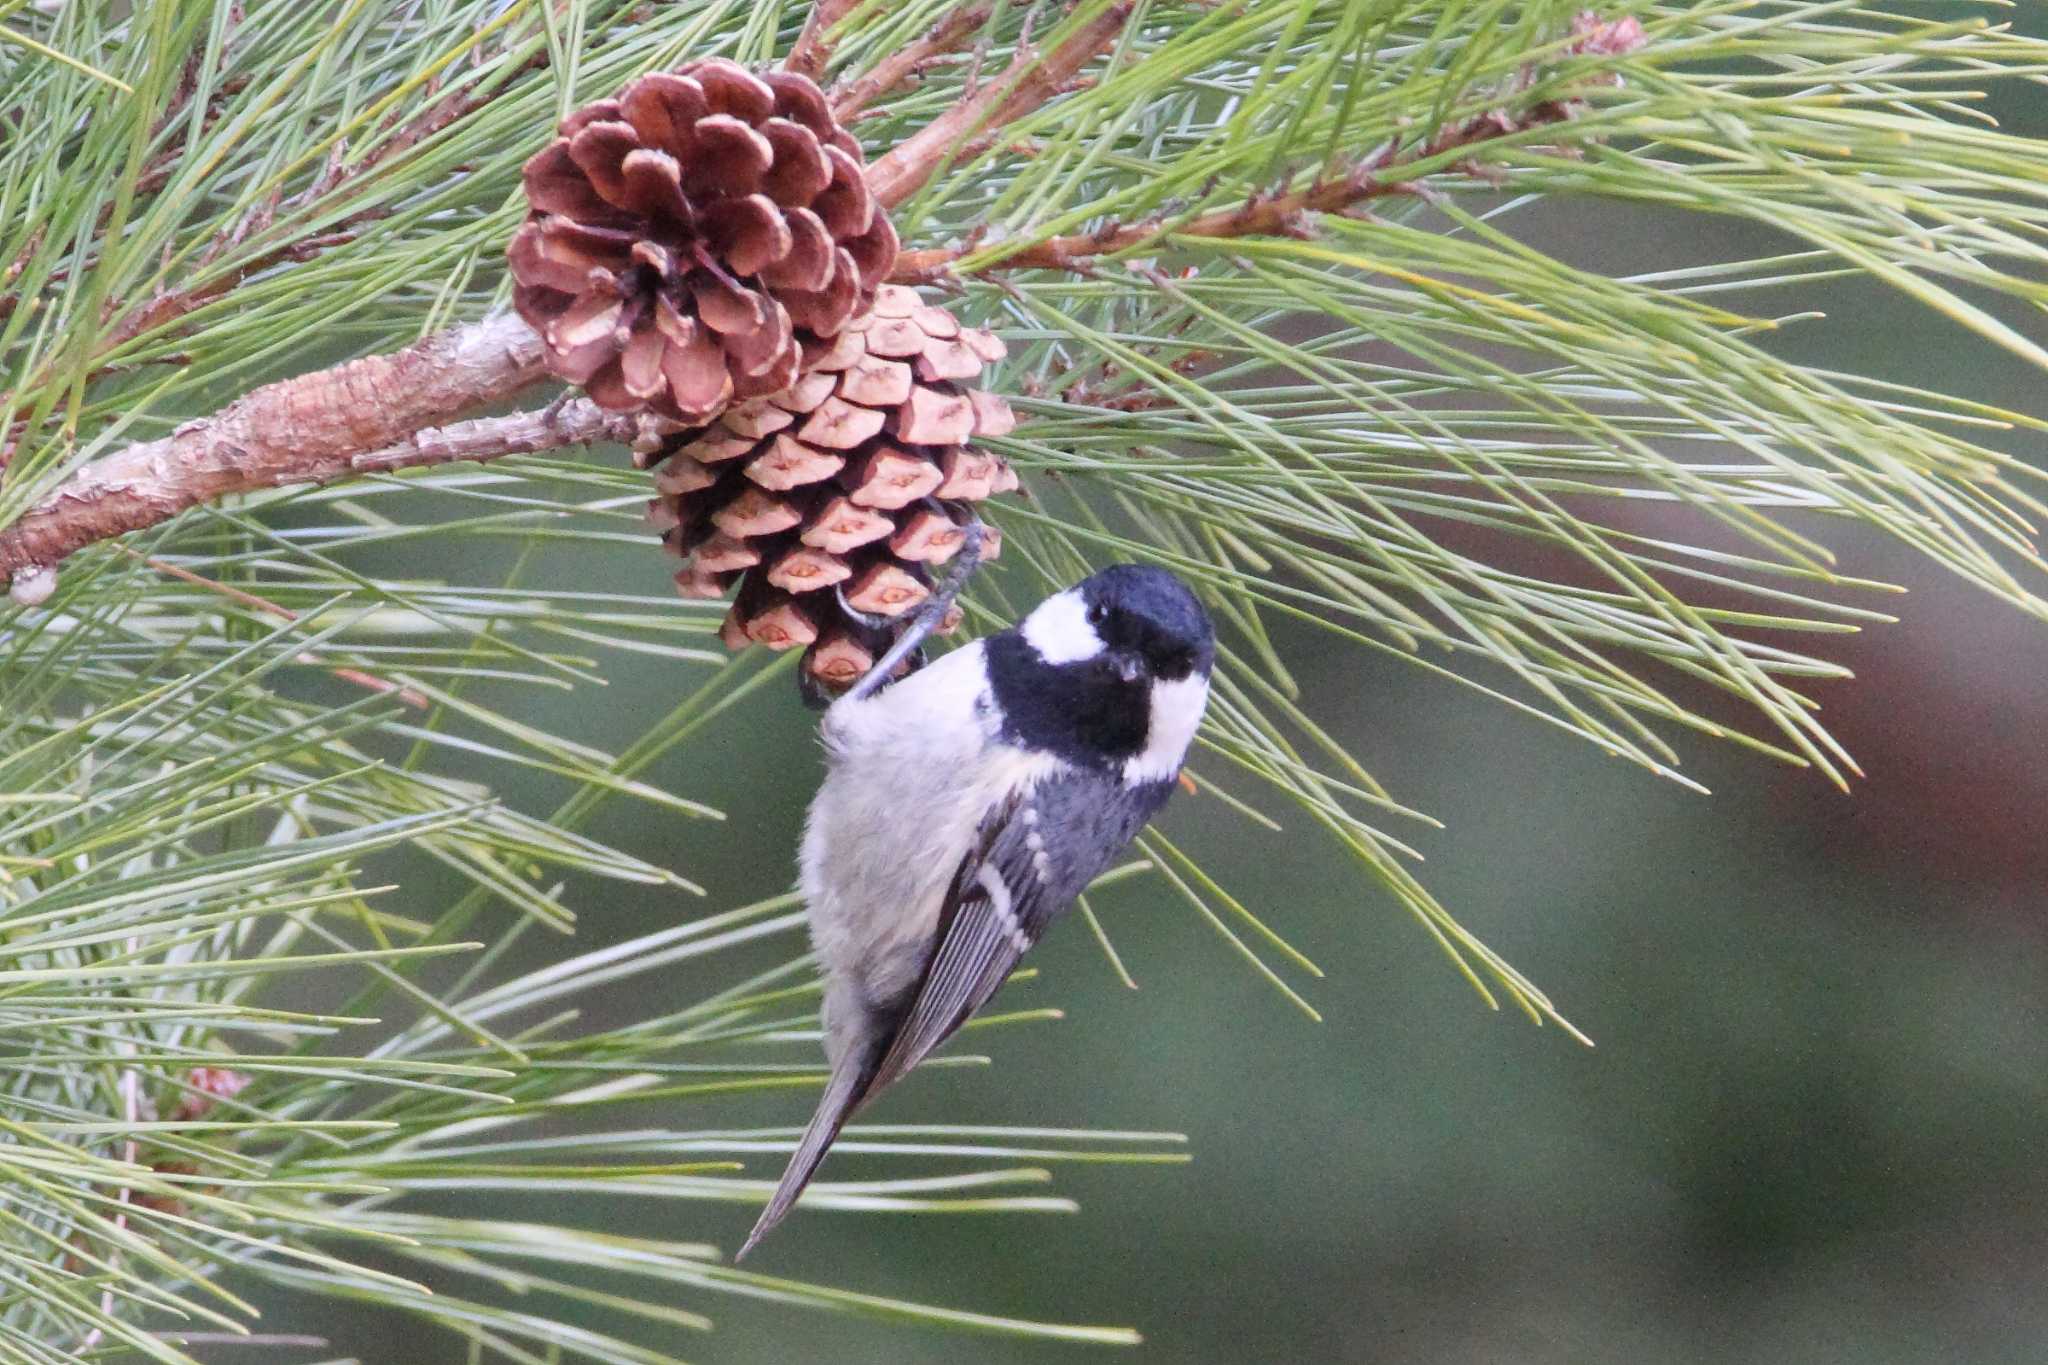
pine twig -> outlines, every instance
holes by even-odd
[[[783,64],[786,70],[816,80],[830,61],[832,48],[827,36],[831,29],[857,7],[859,0],[816,0],[799,35]]]
[[[1124,252],[1170,237],[1223,239],[1239,237],[1312,234],[1315,214],[1344,212],[1376,197],[1428,195],[1428,174],[1402,174],[1410,167],[1437,160],[1450,152],[1577,118],[1583,107],[1573,100],[1548,100],[1514,114],[1496,109],[1450,124],[1403,156],[1394,141],[1386,142],[1342,174],[1322,177],[1301,189],[1250,198],[1244,203],[1174,222],[1160,216],[1129,224],[1111,222],[1092,232],[1051,237],[996,257],[979,269],[1090,269],[1102,257]],[[967,241],[953,246],[900,251],[891,278],[898,283],[929,283],[949,275],[953,263],[982,249],[980,241]],[[1468,157],[1448,169],[1484,179],[1487,167]],[[1619,40],[1632,46],[1641,41],[1639,28]]]
[[[867,176],[872,190],[885,205],[894,207],[910,197],[962,151],[975,135],[1006,125],[1035,110],[1063,91],[1086,65],[1107,50],[1121,33],[1135,7],[1129,2],[1111,5],[1089,22],[1078,27],[1042,58],[1028,43],[1020,43],[1016,57],[1003,76],[975,90],[871,165]]]
[[[1343,211],[1374,197],[1423,193],[1420,180],[1385,180],[1378,173],[1387,163],[1383,155],[1365,160],[1345,175],[1322,179],[1298,191],[1253,198],[1237,206],[1210,212],[1175,224],[1159,217],[1132,224],[1111,223],[1094,232],[1056,236],[1018,249],[988,263],[987,269],[1089,269],[1099,257],[1127,251],[1167,237],[1226,238],[1263,235],[1303,235],[1312,214]],[[954,262],[978,250],[978,243],[900,252],[891,279],[906,283],[931,282],[948,274]]]
[[[993,8],[987,4],[970,4],[951,11],[915,40],[882,59],[870,71],[834,89],[830,97],[834,113],[841,121],[848,121],[883,94],[893,91],[937,58],[958,50],[965,38],[985,24]]]

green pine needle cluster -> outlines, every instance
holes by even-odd
[[[1089,79],[960,154],[896,215],[908,247],[953,249],[950,307],[1006,336],[1020,429],[994,444],[1023,471],[1030,496],[993,507],[1009,548],[975,586],[973,620],[987,627],[1112,557],[1165,562],[1198,586],[1226,628],[1217,692],[1191,769],[1202,790],[1254,820],[1322,831],[1356,856],[1363,883],[1414,915],[1481,992],[1557,1020],[1543,993],[1458,926],[1416,877],[1405,831],[1427,823],[1320,729],[1286,656],[1306,638],[1402,658],[1680,782],[1684,744],[1725,739],[1840,781],[1854,770],[1807,689],[1839,676],[1825,638],[1887,619],[1827,548],[1835,527],[1872,527],[2029,613],[2045,618],[2037,475],[1983,442],[2048,419],[1778,359],[1769,334],[1824,322],[1772,309],[1788,285],[1858,278],[1922,304],[1930,336],[2048,361],[2019,324],[2048,301],[2048,147],[1991,126],[1978,92],[2048,74],[2048,46],[1999,25],[2002,10],[1890,0],[1616,0],[1591,19],[1640,22],[1642,43],[1598,51],[1575,4],[1535,0],[1140,0]],[[638,941],[516,970],[508,950],[618,879],[692,893],[689,828],[719,814],[715,774],[685,794],[640,779],[789,669],[717,645],[718,606],[674,601],[640,517],[644,479],[604,450],[435,469],[215,506],[69,560],[49,601],[0,616],[0,1361],[187,1360],[194,1334],[251,1332],[251,1287],[283,1287],[407,1312],[467,1339],[474,1359],[667,1362],[719,1293],[970,1327],[1119,1342],[1128,1332],[997,1319],[777,1280],[724,1266],[713,1247],[445,1210],[432,1192],[608,1191],[669,1200],[759,1201],[794,1132],[717,1127],[721,1096],[816,1086],[814,992],[791,899],[708,912]],[[806,7],[750,0],[381,0],[0,4],[0,527],[96,458],[211,411],[248,388],[503,309],[502,245],[524,211],[517,171],[561,114],[638,73],[716,51],[759,64],[790,50]],[[1038,1190],[1056,1161],[1177,1161],[1172,1134],[864,1127],[841,1147],[901,1156],[900,1178],[818,1186],[817,1207],[1026,1212],[1070,1207]],[[856,125],[872,158],[1008,67],[1022,43],[1046,50],[1113,7],[996,0],[975,39]],[[1782,248],[1615,278],[1534,247],[1524,223],[1563,204],[1593,234],[1655,214],[1766,225]],[[625,652],[672,662],[684,699],[616,754],[475,699],[593,688]],[[1194,857],[1154,831],[1130,869],[1160,878],[1291,1001],[1315,968]],[[956,0],[866,0],[837,30],[833,74],[865,72],[955,10]],[[1254,237],[1192,229],[1251,202],[1351,176],[1375,187],[1352,208]],[[674,867],[630,856],[589,831],[613,801],[648,802],[677,823]],[[615,592],[522,587],[535,555],[604,555]],[[664,975],[644,1018],[593,1032],[578,1002],[649,972]],[[1065,269],[1007,269],[1019,251],[1137,225],[1134,238]],[[555,811],[516,810],[479,775],[536,771],[573,789]],[[718,954],[772,936],[788,963],[744,980]],[[469,888],[446,907],[392,893],[428,870]],[[465,551],[511,546],[512,576],[480,582]],[[397,552],[435,556],[431,580],[390,573]],[[569,1325],[598,1308],[618,1332]]]

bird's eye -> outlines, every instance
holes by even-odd
[[[1091,626],[1099,627],[1106,621],[1108,613],[1106,607],[1098,603],[1089,606],[1085,616]]]

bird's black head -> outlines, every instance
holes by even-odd
[[[1214,631],[1206,612],[1186,586],[1170,572],[1146,566],[1117,565],[1045,600],[1015,629],[989,638],[988,664],[1007,733],[1014,742],[1058,753],[1076,763],[1118,768],[1185,720],[1189,734],[1201,708],[1214,658]]]
[[[1196,597],[1179,578],[1162,568],[1122,563],[1096,573],[1075,588],[1083,603],[1082,621],[1112,659],[1127,660],[1147,678],[1173,682],[1198,672],[1206,676],[1214,661],[1214,631],[1210,619]]]

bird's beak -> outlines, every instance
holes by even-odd
[[[1111,660],[1118,675],[1125,683],[1136,682],[1143,677],[1145,671],[1144,660],[1135,651],[1119,650],[1112,653]]]

